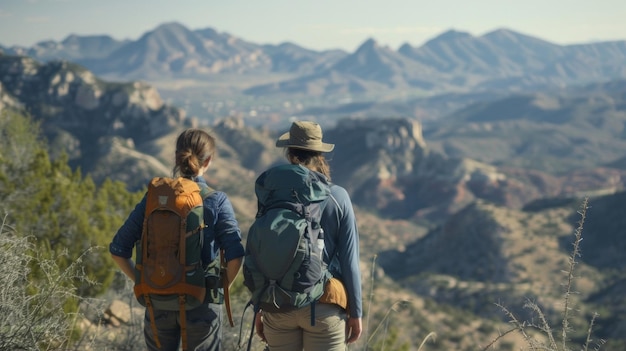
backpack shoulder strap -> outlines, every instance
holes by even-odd
[[[210,187],[205,183],[201,182],[199,182],[197,183],[200,189],[200,193],[203,200],[207,198],[217,191],[216,190]]]
[[[209,197],[216,192],[216,190],[210,187],[205,183],[201,182],[197,183],[200,189],[200,193],[201,197],[203,200],[203,202]],[[204,225],[206,227],[209,225],[205,222]]]

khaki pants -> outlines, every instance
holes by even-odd
[[[346,312],[337,305],[332,304],[316,303],[315,308],[315,325],[311,326],[311,307],[309,306],[285,313],[271,313],[263,312],[264,333],[271,351],[296,351],[300,350],[311,351],[346,351]]]

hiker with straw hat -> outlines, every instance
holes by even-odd
[[[315,312],[305,307],[287,312],[275,312],[261,311],[255,320],[257,335],[269,345],[271,351],[292,351],[296,350],[317,351],[331,351],[346,350],[346,345],[355,342],[360,336],[362,328],[362,308],[361,277],[359,265],[359,239],[356,221],[350,197],[344,188],[332,183],[330,187],[331,194],[326,203],[322,214],[321,225],[324,232],[324,260],[333,276],[326,285],[324,293],[315,306]],[[308,121],[295,121],[288,132],[280,136],[276,142],[276,147],[285,148],[285,155],[289,163],[302,165],[330,181],[330,168],[324,154],[333,151],[334,145],[323,141],[323,133],[319,124]],[[311,313],[315,313],[315,324],[311,323]]]

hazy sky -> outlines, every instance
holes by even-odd
[[[600,40],[626,40],[626,0],[620,0],[394,0],[128,0],[0,0],[0,45],[9,46],[15,45],[28,46],[43,40],[61,40],[70,34],[86,35],[107,34],[116,39],[136,39],[161,23],[177,21],[191,29],[212,28],[258,44],[274,44],[289,41],[314,50],[340,48],[352,52],[369,37],[396,50],[403,42],[417,46],[445,31],[451,29],[468,32],[476,36],[501,28],[510,29],[558,44],[583,43]]]

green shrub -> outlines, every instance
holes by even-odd
[[[89,255],[83,258],[85,275],[100,284],[78,286],[80,296],[96,296],[107,289],[113,276],[112,261],[106,247],[115,230],[122,222],[142,194],[129,193],[121,183],[107,181],[99,187],[88,177],[82,177],[80,170],[72,171],[64,154],[56,160],[51,160],[41,140],[38,124],[26,117],[15,113],[3,112],[0,116],[1,138],[0,147],[0,213],[8,213],[11,224],[19,233],[26,233],[36,239],[34,250],[43,258],[54,259],[60,269],[68,268],[86,251],[94,247],[101,247],[97,250],[91,250]],[[45,274],[39,270],[37,266],[32,266],[31,277],[35,281],[45,279]],[[31,287],[31,293],[36,293],[37,285]]]

